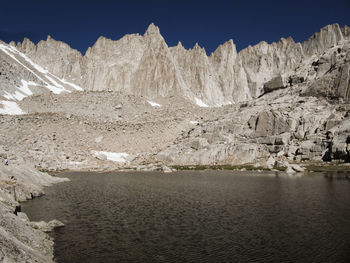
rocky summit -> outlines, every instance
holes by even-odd
[[[36,44],[25,38],[22,43],[0,43],[0,154],[9,159],[9,163],[32,163],[38,168],[50,170],[63,169],[114,169],[124,167],[151,169],[154,164],[165,167],[170,165],[235,165],[248,164],[266,167],[284,166],[290,168],[293,163],[310,162],[350,162],[350,89],[350,27],[335,24],[326,26],[302,43],[296,43],[292,38],[282,39],[276,43],[269,44],[264,41],[237,52],[234,42],[230,40],[219,46],[210,56],[197,43],[192,49],[186,50],[180,42],[176,47],[168,47],[157,26],[151,23],[144,35],[135,34],[127,35],[116,41],[101,37],[83,55],[66,44],[50,37]]]

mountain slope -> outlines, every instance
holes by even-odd
[[[63,92],[82,91],[83,89],[77,85],[59,78],[52,74],[47,70],[36,64],[24,54],[20,52],[13,46],[0,43],[0,59],[1,57],[0,66],[1,71],[0,80],[1,85],[0,96],[0,103],[3,107],[0,111],[0,113],[7,114],[22,114],[23,112],[16,103],[16,101],[20,101],[26,97],[36,94],[44,93],[49,91],[55,94],[59,94]]]
[[[331,47],[348,40],[347,26],[341,29],[338,24],[326,26],[303,43],[295,43],[292,38],[282,39],[276,43],[269,44],[262,42],[254,46],[250,46],[237,53],[234,43],[230,40],[222,45],[208,57],[203,49],[196,45],[193,49],[187,50],[180,45],[169,48],[155,25],[151,24],[143,36],[137,34],[127,35],[120,40],[115,41],[100,37],[93,47],[89,48],[84,56],[63,43],[50,38],[35,45],[28,40],[18,44],[17,48],[28,56],[34,61],[59,77],[67,79],[84,87],[88,90],[108,90],[119,91],[129,94],[146,96],[150,99],[172,95],[185,96],[195,103],[200,100],[205,104],[212,106],[217,106],[244,101],[259,97],[263,92],[263,85],[278,75],[282,76],[284,85],[297,68],[304,67],[312,60]]]
[[[289,162],[338,160],[350,161],[349,143],[350,117],[350,31],[348,27],[341,28],[336,24],[325,27],[303,43],[295,43],[290,37],[271,44],[263,42],[238,52],[232,40],[221,45],[208,57],[205,50],[197,45],[187,51],[180,43],[174,47],[168,47],[157,27],[151,24],[144,35],[128,35],[117,41],[100,37],[84,56],[64,43],[50,38],[35,45],[27,39],[17,45],[0,43],[0,114],[23,114],[19,117],[1,115],[0,142],[11,161],[27,159],[38,166],[47,169],[65,168],[118,167],[122,165],[140,165],[149,163],[182,164],[241,164],[250,163],[264,165],[267,160],[278,161],[281,166]],[[107,156],[128,156],[123,163],[110,163]]]

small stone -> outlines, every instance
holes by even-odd
[[[48,226],[52,228],[57,228],[65,226],[65,224],[58,220],[54,219],[55,220],[52,220],[48,222]]]
[[[121,104],[117,104],[115,107],[115,109],[122,109],[122,105]]]
[[[162,165],[162,171],[165,173],[171,173],[172,171],[172,169],[165,165]]]
[[[289,166],[288,168],[287,166],[286,173],[291,174],[292,174],[296,173],[294,169],[293,168]]]
[[[304,172],[305,170],[306,169],[296,164],[291,164],[290,166],[294,171],[299,172]]]
[[[36,229],[40,230],[44,232],[48,232],[52,231],[52,229],[45,221],[41,221],[37,222],[33,221],[29,223],[31,224],[30,225],[35,229]]]

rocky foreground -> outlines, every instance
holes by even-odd
[[[44,194],[43,187],[68,180],[63,178],[56,178],[44,173],[39,172],[35,169],[28,166],[8,166],[0,165],[0,262],[6,263],[19,262],[39,262],[46,263],[53,262],[53,248],[54,242],[44,231],[48,231],[54,227],[58,226],[57,221],[53,220],[48,223],[43,222],[30,222],[25,213],[20,212],[20,202],[26,201]]]

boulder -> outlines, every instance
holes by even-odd
[[[296,164],[291,164],[290,166],[294,171],[299,172],[304,172],[305,170],[306,169]]]
[[[52,229],[48,224],[48,223],[44,221],[41,221],[37,222],[34,221],[30,222],[30,225],[35,229],[37,229],[44,232],[48,232],[52,231]]]
[[[292,167],[288,166],[286,170],[286,173],[291,174],[297,173],[296,172]]]
[[[34,222],[35,221],[28,223],[35,229],[36,229],[40,230],[44,232],[51,232],[54,228],[63,227],[64,225],[63,223],[58,220],[55,219],[48,222],[48,223],[44,221]]]
[[[289,77],[288,82],[290,86],[291,86],[302,83],[305,81],[305,78],[300,76],[294,75],[293,75]]]
[[[282,133],[288,132],[290,129],[288,122],[283,115],[278,112],[272,111],[263,111],[261,112],[260,112],[257,118],[255,130],[260,136],[278,135]]]
[[[272,167],[274,167],[276,163],[275,159],[271,156],[270,156],[266,162],[265,167],[265,168],[272,169],[274,168]]]
[[[324,125],[325,130],[327,131],[339,124],[342,121],[340,120],[334,119],[334,116],[332,116],[327,120],[326,121]]]
[[[286,133],[281,134],[276,137],[275,142],[276,145],[288,145],[290,141],[290,135],[291,137],[290,133],[286,132]]]
[[[285,163],[286,167],[287,167],[286,172],[289,174],[300,172],[304,172],[305,170],[306,169],[296,164],[293,164]]]
[[[288,157],[294,158],[295,154],[296,155],[298,148],[298,147],[294,145],[290,145],[288,148],[288,149],[287,153]]]
[[[60,221],[56,219],[55,219],[53,220],[52,220],[48,222],[48,226],[52,228],[52,229],[62,227],[66,225]]]
[[[269,81],[264,84],[264,89],[263,87],[264,93],[266,93],[271,92],[278,89],[285,88],[282,77],[283,76],[279,75],[273,78]]]

